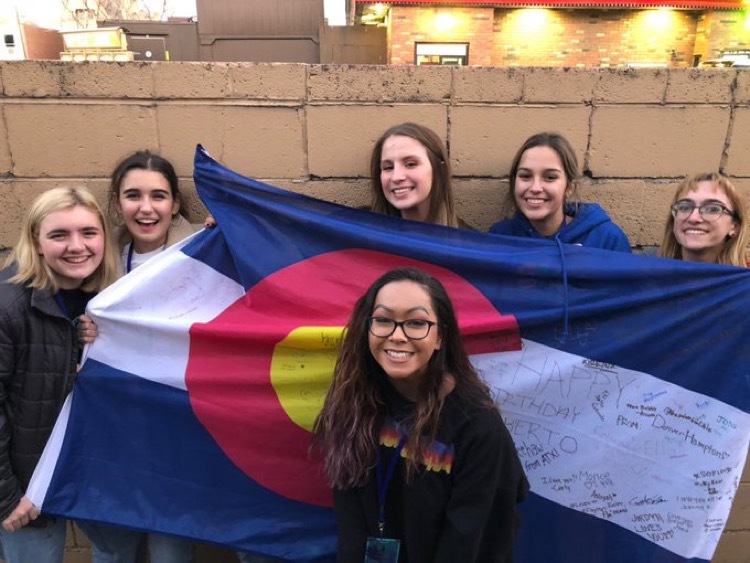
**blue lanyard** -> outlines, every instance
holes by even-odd
[[[69,315],[67,307],[61,294],[57,292],[54,296],[54,298],[60,308],[62,312],[66,318],[70,318]]]
[[[408,436],[402,436],[396,448],[392,457],[384,479],[382,473],[382,468],[379,447],[376,454],[376,480],[378,492],[379,509],[378,518],[378,529],[381,537],[383,536],[385,521],[385,515],[384,511],[387,492],[390,486],[402,451]]]
[[[127,257],[126,270],[125,274],[129,273],[132,269],[132,262],[134,251],[134,245],[132,241],[131,242],[128,251]]]

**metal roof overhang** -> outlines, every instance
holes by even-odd
[[[537,7],[612,8],[668,8],[702,10],[738,10],[750,8],[747,4],[740,0],[607,0],[603,1],[589,0],[505,0],[499,1],[473,0],[387,0],[380,3],[391,5],[409,5],[450,6],[454,7],[469,6],[498,7]],[[374,4],[380,2],[369,0],[355,0],[356,4]]]

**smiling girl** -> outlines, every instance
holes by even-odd
[[[338,525],[338,562],[380,561],[423,563],[438,561],[511,562],[517,503],[525,497],[528,487],[515,447],[487,388],[472,367],[462,343],[453,306],[441,282],[420,270],[405,268],[389,272],[378,279],[356,303],[345,332],[330,388],[314,428],[314,449],[323,455],[325,471],[334,490],[334,503]]]
[[[556,133],[539,133],[528,138],[515,155],[509,172],[510,196],[517,210],[515,216],[492,225],[489,233],[537,238],[557,239],[561,242],[605,249],[631,252],[630,244],[626,236],[599,205],[594,203],[574,203],[570,201],[576,192],[579,174],[577,158],[569,142],[562,136]]]
[[[439,136],[429,128],[413,123],[403,123],[390,128],[381,135],[372,151],[370,168],[372,193],[371,210],[378,213],[401,217],[405,219],[455,227],[470,228],[456,216],[451,183],[451,172],[446,150]]]
[[[179,189],[178,178],[172,164],[164,158],[148,151],[137,151],[120,162],[111,175],[109,213],[115,215],[119,224],[116,230],[116,237],[121,253],[124,272],[127,273],[168,247],[194,233],[196,229],[188,221]]]
[[[109,211],[117,220],[118,225],[115,229],[115,236],[120,253],[122,273],[126,274],[160,253],[168,247],[193,234],[196,230],[185,217],[176,172],[169,160],[149,151],[138,151],[121,160],[112,173],[109,197]],[[92,542],[93,563],[135,562],[146,543],[152,560],[161,563],[190,563],[194,559],[192,542],[177,538],[156,534],[148,534],[102,524],[83,522],[78,524]],[[89,342],[98,334],[95,324],[85,315],[79,328],[82,340]]]
[[[60,409],[76,378],[79,349],[75,323],[93,295],[115,280],[117,260],[109,247],[103,214],[91,193],[84,188],[53,188],[39,196],[32,204],[23,221],[21,236],[0,275],[0,519],[2,523],[0,537],[7,562],[62,562],[65,541],[65,521],[41,515],[25,495],[29,481],[51,432]]]
[[[660,252],[661,257],[675,258],[688,261],[743,266],[747,265],[746,251],[750,235],[747,228],[747,206],[740,192],[727,178],[717,173],[701,173],[687,178],[680,183],[673,199]]]

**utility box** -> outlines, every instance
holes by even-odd
[[[127,37],[124,29],[119,27],[91,29],[66,31],[62,31],[64,50],[60,55],[61,60],[77,62],[90,61],[134,61],[134,53],[128,49]]]

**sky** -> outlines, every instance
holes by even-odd
[[[62,9],[62,0],[10,0],[11,4],[15,3],[23,20],[32,22],[40,26],[55,29],[59,27],[60,16]],[[324,0],[324,9],[330,25],[345,25],[346,20],[345,13],[345,0]],[[188,17],[196,15],[196,0],[167,0],[171,15],[178,17]],[[162,0],[146,0],[152,7],[161,9]],[[6,4],[9,0],[0,0],[1,4]]]

